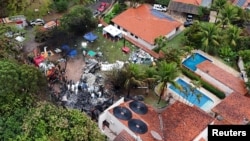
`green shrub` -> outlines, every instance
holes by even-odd
[[[67,11],[68,7],[68,3],[69,4],[67,0],[59,0],[54,2],[54,6],[57,11],[57,12],[61,13],[62,12]]]
[[[204,88],[214,94],[219,98],[221,99],[225,98],[225,94],[210,84],[205,81],[204,81],[196,74],[192,72],[185,68],[181,67],[181,69],[182,73],[188,77],[193,80],[200,81],[203,88]]]

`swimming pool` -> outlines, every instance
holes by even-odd
[[[172,85],[171,84],[169,88],[177,94],[189,102],[206,111],[210,110],[214,103],[212,100],[203,93],[196,89],[192,89],[191,85],[184,81],[183,79],[179,78],[175,81],[184,89],[182,91],[178,89]],[[201,96],[198,101],[197,95],[199,94]]]
[[[182,64],[189,69],[193,71],[197,70],[196,69],[196,66],[206,60],[210,61],[210,60],[198,53],[195,53],[192,55],[184,61],[183,62]]]

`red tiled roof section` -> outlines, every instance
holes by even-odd
[[[128,108],[132,113],[132,119],[139,119],[143,121],[147,126],[148,127],[148,131],[146,133],[142,134],[138,134],[143,141],[150,141],[154,140],[153,136],[151,135],[150,131],[153,130],[158,133],[159,133],[160,136],[163,136],[162,132],[160,128],[160,121],[158,115],[158,113],[150,106],[146,104],[148,109],[148,111],[145,115],[141,115],[134,112],[133,111],[133,110],[129,108],[129,103],[133,101],[129,101],[124,103],[123,103],[118,106],[120,106]],[[128,127],[128,121],[117,119],[126,126]],[[113,113],[113,109],[110,109],[109,111],[112,115]]]
[[[203,0],[174,0],[172,1],[179,2],[188,4],[197,5],[195,6],[200,6],[202,1]]]
[[[144,4],[143,4],[136,8],[130,8],[125,11],[114,18],[112,20],[114,23],[122,27],[140,38],[153,45],[156,38],[160,36],[164,36],[170,33],[178,27],[179,27],[183,24],[175,20],[169,20],[165,18],[159,18],[153,15],[150,10],[150,5]]]
[[[164,127],[164,136],[167,141],[189,141],[194,139],[202,131],[206,128],[208,124],[212,123],[214,119],[206,113],[196,107],[191,107],[183,103],[176,101],[176,102],[165,110],[162,114],[163,121]]]
[[[214,64],[208,61],[205,61],[197,65],[197,68],[204,72],[205,72],[212,77],[222,83],[230,88],[234,91],[240,94],[245,95],[247,92],[246,86],[243,80],[234,76],[228,72]]]
[[[207,141],[203,138],[202,138],[200,139],[198,140],[200,141]]]
[[[215,113],[217,113],[223,117],[226,120],[230,123],[233,124],[243,124],[244,118],[248,118],[246,119],[250,120],[250,98],[234,93],[233,93],[228,96],[221,102],[212,109]]]
[[[113,141],[135,141],[135,140],[129,133],[124,130],[121,132],[119,132],[121,133],[117,135]]]
[[[222,120],[215,119],[214,121],[214,125],[231,125],[231,123],[224,119]]]

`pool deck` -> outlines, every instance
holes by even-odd
[[[200,50],[195,50],[194,52],[198,53],[202,55],[212,61],[212,63],[228,72],[236,77],[242,78],[241,77],[240,72],[237,71],[231,67],[225,64],[216,58]]]
[[[211,112],[211,109],[221,102],[221,100],[213,94],[205,89],[201,87],[202,88],[197,88],[197,90],[198,90],[204,94],[211,99],[214,103],[212,107],[207,111],[205,112]],[[187,82],[191,85],[192,85],[191,81],[193,81],[185,76],[179,76],[181,77],[177,77],[180,78]]]

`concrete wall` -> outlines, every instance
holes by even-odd
[[[215,79],[206,73],[197,68],[198,69],[194,72],[199,75],[200,75],[202,79],[208,82],[212,85],[225,93],[226,95],[227,96],[233,92],[234,91],[227,86]]]
[[[106,120],[109,124],[109,128],[114,134],[118,135],[122,130],[126,130],[131,136],[136,137],[136,134],[135,134],[126,126],[118,119],[111,113],[110,114],[109,110],[115,107],[120,105],[120,104],[124,102],[124,98],[122,98],[119,100],[107,109],[99,116],[98,121],[98,126],[100,130],[101,130],[104,135],[105,133],[103,127],[103,121],[105,121]]]
[[[98,126],[101,130],[102,131],[103,131],[102,127],[103,129],[103,121],[107,119],[108,117],[109,110],[119,105],[124,102],[124,98],[122,98],[117,101],[103,112],[103,113],[100,114],[98,120]]]

